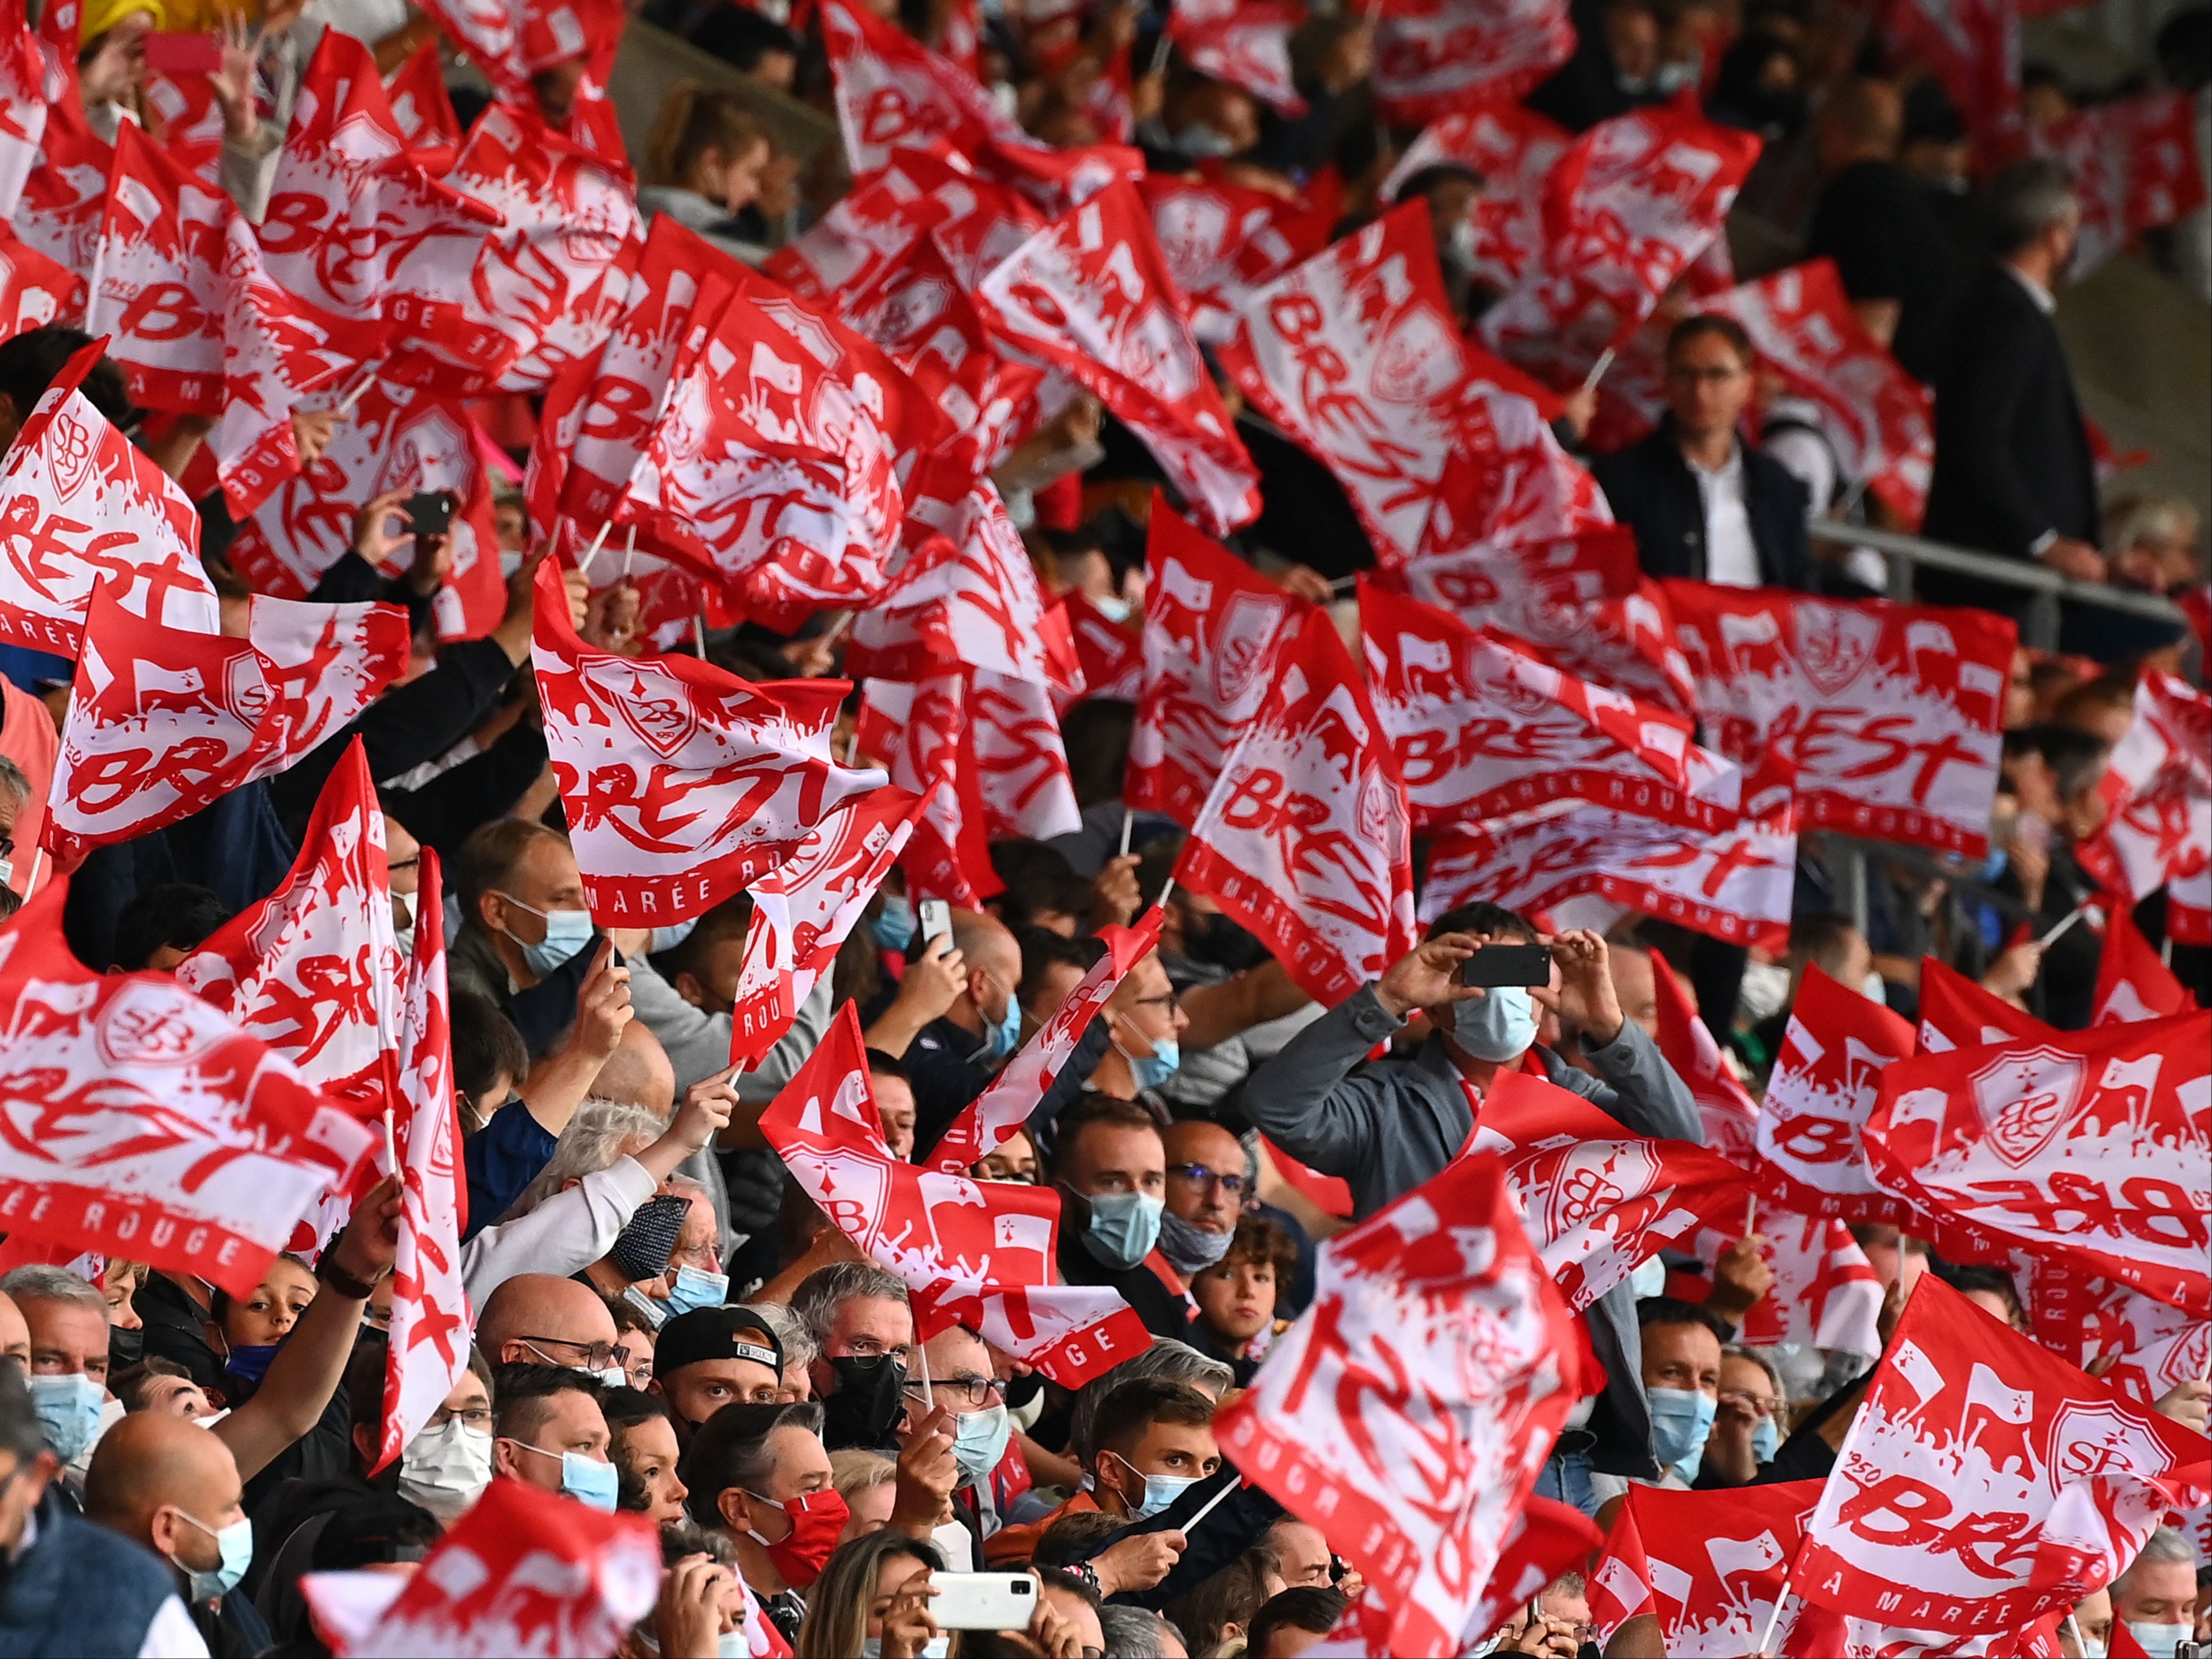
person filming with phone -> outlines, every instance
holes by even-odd
[[[1254,1074],[1245,1094],[1245,1111],[1267,1139],[1319,1172],[1346,1179],[1362,1220],[1431,1178],[1462,1151],[1472,1137],[1483,1097],[1501,1070],[1526,1070],[1583,1097],[1638,1135],[1704,1143],[1699,1115],[1692,1094],[1643,1029],[1625,1017],[1613,988],[1607,942],[1586,930],[1545,937],[1519,916],[1496,905],[1477,902],[1440,916],[1421,945],[1303,1031]],[[1654,1479],[1648,1404],[1643,1395],[1634,1288],[1625,1280],[1580,1315],[1607,1381],[1604,1394],[1577,1407],[1538,1481],[1537,1492],[1595,1511],[1589,1472]],[[1399,1036],[1416,1013],[1425,1016],[1430,1033],[1410,1060],[1367,1060],[1368,1053]],[[1547,1012],[1592,1067],[1584,1072],[1537,1039]]]

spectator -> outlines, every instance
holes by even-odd
[[[788,1642],[797,1640],[805,1606],[796,1595],[815,1583],[835,1550],[848,1515],[821,1439],[822,1409],[812,1402],[770,1405],[735,1405],[722,1409],[694,1438],[683,1465],[690,1515],[701,1526],[720,1530],[735,1547],[742,1577],[758,1596],[763,1612]]]
[[[953,916],[952,947],[962,961],[963,978],[945,1012],[923,1026],[899,1057],[907,1067],[917,1109],[916,1145],[923,1152],[933,1146],[956,1117],[988,1085],[992,1066],[1011,1056],[1018,1043],[1021,1012],[1015,994],[1021,976],[1020,951],[1011,933],[993,917],[960,911]]]
[[[700,1427],[727,1404],[776,1404],[781,1398],[784,1355],[780,1342],[765,1321],[750,1309],[716,1306],[696,1310],[672,1318],[659,1334],[655,1355],[656,1372],[648,1392],[665,1403],[677,1441],[686,1443]]]
[[[1650,438],[1596,462],[1593,470],[1616,517],[1634,529],[1642,568],[1652,575],[1686,577],[1731,586],[1811,589],[1813,571],[1805,526],[1808,502],[1804,488],[1779,462],[1741,441],[1739,428],[1753,392],[1752,348],[1741,327],[1729,319],[1697,314],[1674,325],[1666,350],[1668,414]]]
[[[1098,1612],[1105,1651],[1119,1659],[1188,1659],[1188,1651],[1176,1626],[1157,1613],[1133,1607],[1109,1604],[1102,1606]]]
[[[1245,1651],[1255,1659],[1295,1659],[1325,1638],[1351,1606],[1348,1598],[1334,1589],[1308,1588],[1285,1590],[1266,1602],[1253,1618]]]
[[[109,1383],[110,1393],[126,1412],[155,1411],[196,1420],[216,1416],[218,1409],[181,1365],[155,1356],[111,1373]]]
[[[1577,133],[1667,94],[1659,88],[1661,32],[1657,14],[1643,0],[1599,0],[1577,9],[1578,43],[1573,57],[1527,98],[1528,106]]]
[[[609,1311],[616,1328],[617,1363],[624,1373],[630,1388],[643,1392],[653,1376],[655,1334],[658,1327],[654,1318],[627,1300],[609,1304]]]
[[[764,173],[774,155],[770,141],[738,94],[687,81],[678,82],[663,100],[648,141],[638,198],[640,213],[648,222],[655,214],[665,213],[738,258],[756,262],[766,251],[735,234],[734,219],[758,201]]]
[[[1058,1269],[1066,1283],[1108,1285],[1121,1295],[1156,1336],[1180,1335],[1188,1323],[1182,1282],[1164,1262],[1152,1267],[1164,1207],[1165,1156],[1160,1132],[1151,1113],[1133,1103],[1102,1094],[1090,1096],[1063,1115],[1054,1132],[1048,1170],[1062,1197],[1062,1215],[1058,1247]]]
[[[1941,1278],[1977,1307],[2024,1334],[2029,1330],[2026,1310],[2010,1276],[1999,1267],[1979,1264],[1946,1264],[1936,1270]]]
[[[47,1443],[64,1469],[82,1462],[100,1431],[108,1369],[109,1327],[104,1298],[88,1282],[61,1267],[27,1266],[10,1270],[0,1285],[27,1326],[28,1389]]]
[[[884,1450],[896,1445],[891,1434],[904,1409],[903,1395],[913,1340],[913,1322],[904,1284],[873,1263],[842,1262],[818,1269],[802,1281],[792,1296],[791,1309],[816,1343],[818,1354],[811,1368],[812,1395],[824,1407],[820,1433],[833,1450],[848,1446]]]
[[[866,1059],[871,1089],[888,1146],[895,1157],[905,1161],[912,1161],[915,1148],[917,1113],[913,1086],[908,1073],[901,1061],[880,1051],[868,1050]]]
[[[1254,1188],[1255,1173],[1237,1137],[1218,1124],[1193,1120],[1170,1125],[1162,1138],[1167,1163],[1166,1206],[1161,1217],[1161,1249],[1171,1266],[1187,1279],[1222,1260],[1229,1250],[1245,1195]]]
[[[1231,1364],[1238,1387],[1249,1387],[1271,1342],[1285,1326],[1275,1318],[1279,1294],[1297,1268],[1297,1247],[1280,1224],[1261,1215],[1247,1214],[1239,1218],[1223,1259],[1194,1274],[1190,1292],[1199,1310],[1191,1334],[1194,1345]]]
[[[1759,1470],[1771,1463],[1781,1444],[1781,1423],[1788,1403],[1778,1372],[1766,1358],[1747,1348],[1732,1345],[1723,1348],[1715,1420],[1693,1485],[1702,1489],[1746,1485],[1757,1477]]]
[[[840,1547],[815,1583],[793,1650],[797,1659],[839,1659],[866,1650],[879,1653],[886,1659],[915,1659],[939,1633],[929,1610],[932,1573],[945,1570],[942,1557],[930,1546],[891,1531],[878,1531]]]
[[[493,1467],[492,1379],[489,1365],[472,1349],[467,1369],[404,1449],[398,1470],[398,1494],[449,1526],[471,1506],[490,1480]],[[356,1421],[363,1424],[381,1419],[381,1409],[373,1416],[356,1407]],[[380,1457],[380,1448],[362,1448],[356,1431],[356,1449]]]
[[[956,1324],[930,1339],[920,1348],[928,1381],[909,1379],[905,1387],[908,1435],[919,1437],[939,1413],[945,1415],[938,1433],[950,1437],[951,1469],[939,1468],[928,1485],[946,1484],[945,1501],[930,1527],[932,1539],[953,1570],[966,1571],[982,1559],[982,1542],[1000,1524],[992,1491],[992,1478],[1012,1445],[1012,1425],[1002,1383],[994,1376],[992,1354],[975,1332]],[[915,1483],[926,1454],[910,1444],[903,1461],[909,1485]]]
[[[1036,1184],[1038,1165],[1034,1146],[1024,1132],[1017,1131],[979,1162],[975,1170],[978,1179],[1026,1184]]]
[[[533,1364],[506,1365],[495,1374],[494,1473],[573,1498],[592,1508],[611,1512],[616,1507],[620,1481],[608,1455],[611,1436],[599,1403],[604,1387],[569,1369]]]
[[[1719,1319],[1698,1305],[1661,1296],[1638,1304],[1641,1340],[1641,1374],[1650,1410],[1652,1456],[1660,1467],[1659,1485],[1686,1488],[1697,1479],[1717,1410],[1723,1346],[1728,1333]],[[1626,1492],[1627,1482],[1600,1474],[1593,1481],[1606,1501]]]
[[[599,1402],[609,1432],[608,1455],[617,1477],[617,1509],[644,1514],[659,1526],[683,1521],[688,1489],[677,1474],[680,1451],[665,1403],[634,1389],[616,1389],[605,1391]]]
[[[1127,1102],[1151,1097],[1172,1079],[1180,1065],[1180,1041],[1189,1023],[1155,950],[1133,965],[1107,1000],[1101,1021],[1107,1027],[1109,1051],[1099,1060],[1090,1078],[1090,1087],[1097,1093]]]
[[[898,1467],[895,1460],[880,1453],[856,1449],[848,1449],[830,1453],[834,1487],[848,1505],[848,1519],[838,1539],[840,1544],[888,1526],[894,1513]]]
[[[617,1364],[613,1322],[603,1300],[585,1285],[567,1279],[534,1273],[519,1274],[504,1281],[485,1303],[477,1317],[477,1347],[495,1368],[517,1364],[572,1369],[607,1387],[627,1386],[627,1377]]]
[[[1271,1527],[1261,1541],[1275,1556],[1285,1588],[1328,1588],[1334,1583],[1334,1558],[1325,1536],[1319,1529],[1304,1522],[1288,1516]]]
[[[1248,1550],[1168,1605],[1168,1614],[1179,1629],[1188,1632],[1202,1653],[1214,1654],[1246,1641],[1246,1634],[1259,1610],[1285,1588],[1273,1558],[1264,1549]]]
[[[2136,1644],[2147,1654],[2163,1656],[2175,1652],[2179,1644],[2194,1640],[2198,1591],[2192,1553],[2187,1542],[2170,1528],[2161,1527],[2153,1532],[2142,1551],[2111,1586],[2112,1619],[2125,1626]]]

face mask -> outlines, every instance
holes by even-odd
[[[1133,612],[1133,606],[1127,598],[1115,594],[1088,599],[1088,602],[1109,620],[1116,623],[1125,623]]]
[[[613,1464],[572,1451],[562,1453],[562,1474],[561,1491],[567,1496],[594,1510],[611,1514],[617,1509],[619,1480]]]
[[[1748,963],[1743,971],[1739,991],[1739,1006],[1746,1023],[1759,1025],[1783,1011],[1790,1001],[1790,971],[1784,964]]]
[[[1004,1456],[1011,1437],[1012,1424],[1006,1407],[1002,1404],[955,1418],[954,1456],[969,1484],[982,1486]]]
[[[1764,1464],[1771,1462],[1779,1449],[1781,1440],[1778,1425],[1772,1418],[1757,1419],[1753,1431],[1751,1444],[1756,1463]]]
[[[847,1448],[876,1449],[885,1445],[902,1408],[906,1368],[890,1355],[845,1356],[827,1362],[836,1379],[836,1390],[823,1398],[825,1447],[831,1450]]]
[[[1474,273],[1479,259],[1478,229],[1473,219],[1462,218],[1454,227],[1442,251],[1445,264],[1459,273],[1470,276]]]
[[[772,1565],[791,1587],[802,1589],[814,1582],[836,1547],[838,1536],[850,1517],[845,1500],[832,1489],[800,1496],[783,1504],[749,1492],[756,1502],[782,1510],[791,1522],[791,1533],[780,1542],[770,1543],[756,1530],[749,1530],[748,1535],[762,1545]]]
[[[1204,122],[1194,122],[1174,135],[1174,144],[1179,154],[1190,159],[1227,158],[1237,153],[1234,142]]]
[[[636,1210],[608,1252],[606,1260],[632,1284],[657,1277],[664,1272],[690,1212],[690,1200],[679,1194],[664,1194],[652,1198]]]
[[[2192,1640],[2193,1626],[2186,1624],[2157,1624],[2130,1620],[2125,1622],[2126,1627],[2143,1652],[2155,1659],[2166,1659],[2175,1652],[2177,1644]]]
[[[927,1641],[921,1651],[924,1659],[946,1659],[950,1650],[950,1635],[941,1634]],[[863,1659],[881,1659],[882,1647],[881,1638],[864,1637],[862,1643]]]
[[[511,578],[520,568],[524,555],[520,550],[502,549],[499,556],[502,580]]]
[[[902,896],[886,895],[878,915],[869,921],[871,932],[879,949],[902,954],[908,951],[913,941],[915,926],[913,908],[908,900]]]
[[[400,924],[395,916],[395,930],[403,949],[411,954],[412,938],[417,918],[417,905],[419,895],[416,893],[393,893],[392,896],[399,911],[404,912],[405,921]]]
[[[1512,1060],[1526,1052],[1534,1043],[1537,1026],[1533,1000],[1522,987],[1490,988],[1482,998],[1452,1005],[1452,1036],[1462,1048],[1479,1060],[1499,1063]]]
[[[1862,985],[1862,994],[1869,1000],[1886,1006],[1886,992],[1883,978],[1878,970],[1869,970]]]
[[[1638,1264],[1632,1272],[1630,1282],[1634,1297],[1638,1300],[1663,1294],[1666,1282],[1666,1269],[1664,1262],[1658,1256],[1651,1256]]]
[[[457,1418],[438,1427],[420,1431],[404,1450],[398,1486],[401,1497],[449,1523],[471,1507],[489,1484],[492,1470],[492,1436],[487,1431],[471,1429]]]
[[[1139,1522],[1152,1519],[1171,1507],[1200,1477],[1175,1477],[1158,1474],[1149,1475],[1137,1474],[1142,1498],[1131,1498],[1125,1492],[1124,1499],[1132,1504],[1133,1520]],[[1133,1466],[1121,1460],[1132,1474],[1137,1474]]]
[[[687,1266],[678,1269],[667,1304],[674,1314],[691,1311],[725,1304],[730,1284],[729,1277]]]
[[[1180,1068],[1179,1041],[1172,1036],[1152,1041],[1152,1054],[1141,1057],[1132,1054],[1115,1039],[1112,1045],[1128,1064],[1134,1081],[1139,1089],[1155,1090],[1164,1085]]]
[[[1110,1267],[1124,1270],[1136,1267],[1149,1255],[1159,1238],[1164,1200],[1136,1193],[1107,1193],[1088,1197],[1091,1216],[1082,1242],[1095,1257]]]
[[[188,1595],[190,1601],[201,1601],[222,1598],[241,1582],[252,1559],[254,1549],[252,1522],[245,1516],[219,1530],[210,1527],[180,1510],[175,1512],[190,1524],[206,1532],[216,1540],[220,1565],[213,1571],[188,1571]]]
[[[137,1363],[143,1356],[144,1331],[143,1328],[128,1328],[111,1326],[109,1334],[109,1351],[111,1371]]]
[[[1672,1466],[1685,1481],[1694,1482],[1717,1410],[1717,1400],[1703,1392],[1655,1388],[1647,1391],[1651,1427],[1652,1455],[1662,1468]]]
[[[749,1635],[742,1626],[731,1631],[720,1633],[717,1639],[717,1659],[748,1659],[750,1652]]]
[[[651,1328],[656,1332],[675,1311],[669,1303],[650,1297],[635,1285],[624,1289],[623,1295],[624,1302],[636,1310],[648,1322]]]
[[[82,1373],[63,1375],[33,1375],[26,1378],[41,1428],[58,1459],[64,1465],[75,1463],[94,1440],[100,1425],[104,1389]]]
[[[2082,1659],[2107,1659],[2107,1648],[2105,1642],[2089,1638],[2084,1634],[2078,1637]]]
[[[1018,118],[1019,97],[1018,89],[1010,82],[995,82],[988,88],[988,95],[994,109],[1002,119],[1011,123]]]
[[[1018,1000],[1010,990],[1005,1012],[988,1035],[987,1057],[992,1060],[1003,1060],[1012,1055],[1019,1047],[1021,1010]]]
[[[1233,1232],[1212,1233],[1201,1229],[1164,1209],[1160,1220],[1159,1248],[1170,1263],[1187,1278],[1216,1264],[1225,1255],[1233,1238]]]
[[[678,923],[654,927],[649,933],[646,953],[650,956],[673,949],[689,937],[697,925],[697,918],[692,918]]]
[[[10,885],[12,882],[12,859],[0,859],[0,885]]]
[[[234,1346],[224,1360],[224,1369],[229,1374],[257,1386],[262,1382],[280,1345],[276,1344]]]
[[[542,978],[556,969],[590,944],[594,929],[588,910],[539,911],[502,892],[507,902],[546,921],[545,939],[535,945],[525,943],[507,930],[507,936],[520,947],[532,972]]]

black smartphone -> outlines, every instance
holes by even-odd
[[[1535,944],[1493,944],[1478,947],[1461,967],[1460,983],[1470,987],[1493,988],[1548,986],[1553,957],[1549,947]]]
[[[454,492],[448,490],[417,492],[401,504],[412,533],[418,538],[433,538],[447,534],[457,499]]]

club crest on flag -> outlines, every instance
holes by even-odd
[[[2072,1120],[2082,1097],[2086,1068],[2081,1058],[2039,1045],[2008,1051],[1974,1074],[1972,1082],[1975,1100],[1988,1129],[1987,1143],[1996,1155],[2015,1169],[2023,1166],[2042,1151]]]
[[[1220,621],[1213,657],[1213,684],[1218,702],[1226,707],[1239,704],[1248,696],[1271,665],[1273,650],[1285,608],[1281,598],[1245,591],[1231,593]]]
[[[636,735],[664,759],[672,759],[689,743],[699,727],[697,715],[686,686],[654,662],[637,662],[629,671],[630,684],[626,696],[612,700],[625,722]]]
[[[179,1016],[175,998],[153,981],[126,981],[99,1016],[94,1029],[95,1041],[104,1059],[116,1066],[185,1066],[197,1060],[210,1046],[208,1035]]]
[[[2045,1465],[2062,1480],[2086,1480],[2112,1474],[2127,1465],[2154,1477],[2163,1474],[2172,1463],[2163,1444],[2145,1439],[2136,1422],[2115,1407],[2071,1401],[2059,1408],[2053,1419]]]
[[[1809,605],[1795,606],[1798,659],[1808,678],[1826,696],[1838,696],[1855,683],[1877,655],[1883,629],[1882,620],[1870,612],[1838,606]]]
[[[1567,1149],[1549,1176],[1545,1208],[1549,1236],[1555,1238],[1658,1184],[1659,1169],[1647,1143],[1626,1140],[1577,1142]]]

